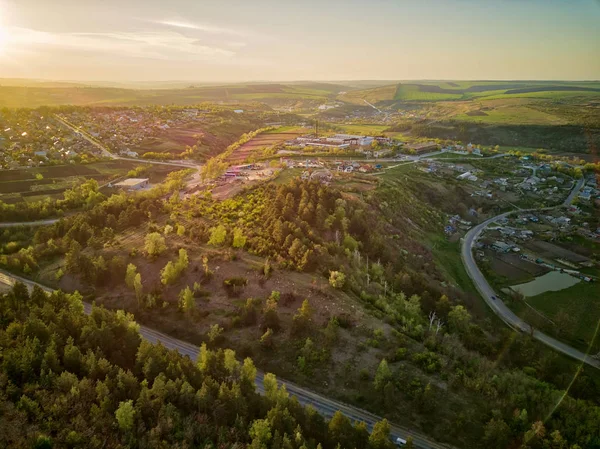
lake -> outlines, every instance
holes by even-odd
[[[526,297],[535,296],[550,291],[559,291],[570,287],[580,282],[582,280],[567,274],[556,271],[551,271],[546,274],[535,279],[527,283],[511,286],[511,289],[520,293]]]

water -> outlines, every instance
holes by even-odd
[[[550,272],[527,283],[511,286],[511,289],[520,293],[527,297],[531,297],[550,291],[559,291],[570,287],[580,282],[582,280],[567,274],[556,271],[550,271]]]

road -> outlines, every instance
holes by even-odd
[[[376,422],[381,421],[383,418],[364,410],[329,398],[285,380],[278,379],[279,383],[284,385],[290,394],[297,397],[299,402],[303,405],[312,405],[323,417],[330,418],[339,410],[351,420],[365,422],[370,431]],[[154,343],[160,342],[166,347],[188,356],[195,361],[199,352],[199,347],[187,342],[169,336],[146,326],[140,325],[140,334],[144,339]],[[452,446],[438,443],[423,435],[404,427],[391,423],[391,435],[394,440],[399,437],[406,439],[408,435],[412,437],[417,447],[424,449],[453,449]],[[38,283],[0,269],[0,284],[11,286],[18,281],[22,282],[31,289],[36,285],[51,294],[53,289]],[[258,393],[264,394],[264,372],[259,370],[257,374],[256,384]],[[92,308],[91,304],[84,302],[84,313],[90,314]]]
[[[487,281],[478,267],[473,255],[473,247],[483,230],[490,224],[518,211],[510,211],[489,219],[469,230],[462,241],[461,258],[468,274],[477,289],[487,304],[494,312],[500,318],[511,328],[530,334],[539,341],[564,354],[596,368],[600,369],[600,361],[582,352],[535,329],[515,314],[507,307]],[[580,179],[562,204],[554,207],[527,210],[518,212],[530,212],[554,209],[570,205],[585,183],[585,179]]]

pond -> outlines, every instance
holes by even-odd
[[[511,289],[520,293],[527,297],[535,296],[550,291],[559,291],[570,287],[580,282],[582,280],[567,274],[556,271],[551,271],[544,275],[536,278],[532,281],[522,284],[511,286]]]

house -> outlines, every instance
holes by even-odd
[[[494,251],[506,253],[510,252],[513,247],[513,245],[511,245],[505,242],[501,241],[495,241],[491,246]]]
[[[120,151],[120,154],[123,156],[127,157],[136,158],[138,157],[138,153],[127,148],[127,149]]]
[[[130,178],[113,185],[115,187],[121,188],[125,190],[130,191],[140,190],[149,187],[149,178]]]

